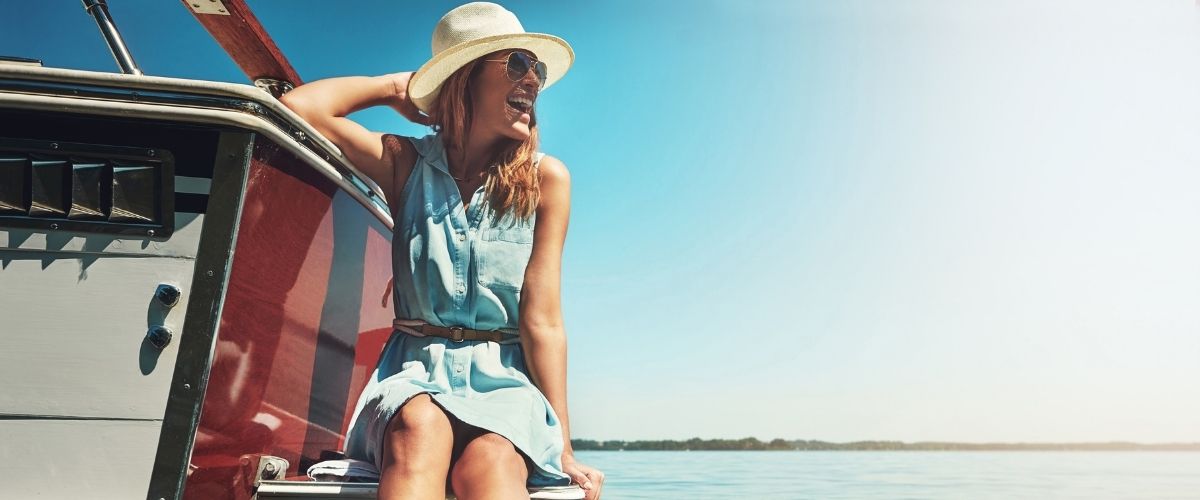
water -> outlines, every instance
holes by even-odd
[[[1023,499],[1200,499],[1200,452],[861,452],[651,451],[581,451],[576,453],[578,460],[605,472],[604,500],[649,499]]]

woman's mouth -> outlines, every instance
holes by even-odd
[[[513,97],[509,97],[506,101],[506,105],[520,113],[529,113],[533,106],[533,101],[527,97],[521,96],[517,96]]]

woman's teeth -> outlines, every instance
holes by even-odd
[[[532,100],[522,97],[516,97],[512,98],[509,98],[507,102],[510,106],[519,111],[524,112],[528,112],[528,110],[532,108],[533,104]]]

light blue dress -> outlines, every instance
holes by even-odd
[[[403,203],[395,223],[393,243],[394,303],[397,318],[419,319],[435,325],[487,330],[501,329],[512,334],[499,343],[483,341],[456,341],[434,336],[418,337],[396,329],[382,351],[379,363],[358,400],[347,437],[346,456],[381,465],[383,436],[389,421],[409,399],[421,393],[430,393],[433,401],[465,423],[505,436],[531,463],[528,486],[568,485],[571,479],[562,472],[561,457],[564,447],[561,423],[546,398],[530,381],[517,335],[519,297],[532,247],[534,217],[523,221],[509,215],[497,221],[490,212],[483,187],[478,188],[465,211],[457,185],[449,173],[444,146],[437,134],[410,139],[419,156],[403,189]]]

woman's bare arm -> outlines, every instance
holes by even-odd
[[[525,274],[522,288],[519,316],[522,345],[531,377],[553,407],[563,426],[565,445],[570,452],[566,394],[566,337],[562,319],[560,293],[561,259],[569,217],[569,172],[561,162],[548,155],[540,161],[539,170],[541,197],[537,210],[533,249]]]
[[[524,277],[519,315],[520,320],[521,342],[530,376],[552,406],[562,425],[564,445],[563,468],[575,481],[589,490],[586,499],[598,498],[603,481],[603,473],[574,461],[573,450],[570,441],[570,429],[567,402],[567,345],[561,310],[561,263],[570,210],[570,174],[562,162],[551,156],[544,156],[540,162],[539,171],[541,196],[537,210],[533,250]]]
[[[406,90],[411,73],[396,73],[374,77],[358,76],[329,78],[304,84],[283,95],[279,101],[295,112],[336,145],[356,167],[384,189],[391,203],[395,202],[394,192],[397,185],[396,168],[402,169],[401,176],[406,178],[417,155],[410,145],[394,136],[369,130],[346,117],[351,113],[374,106],[389,106],[416,123],[429,124],[428,117],[421,115],[407,97]]]

